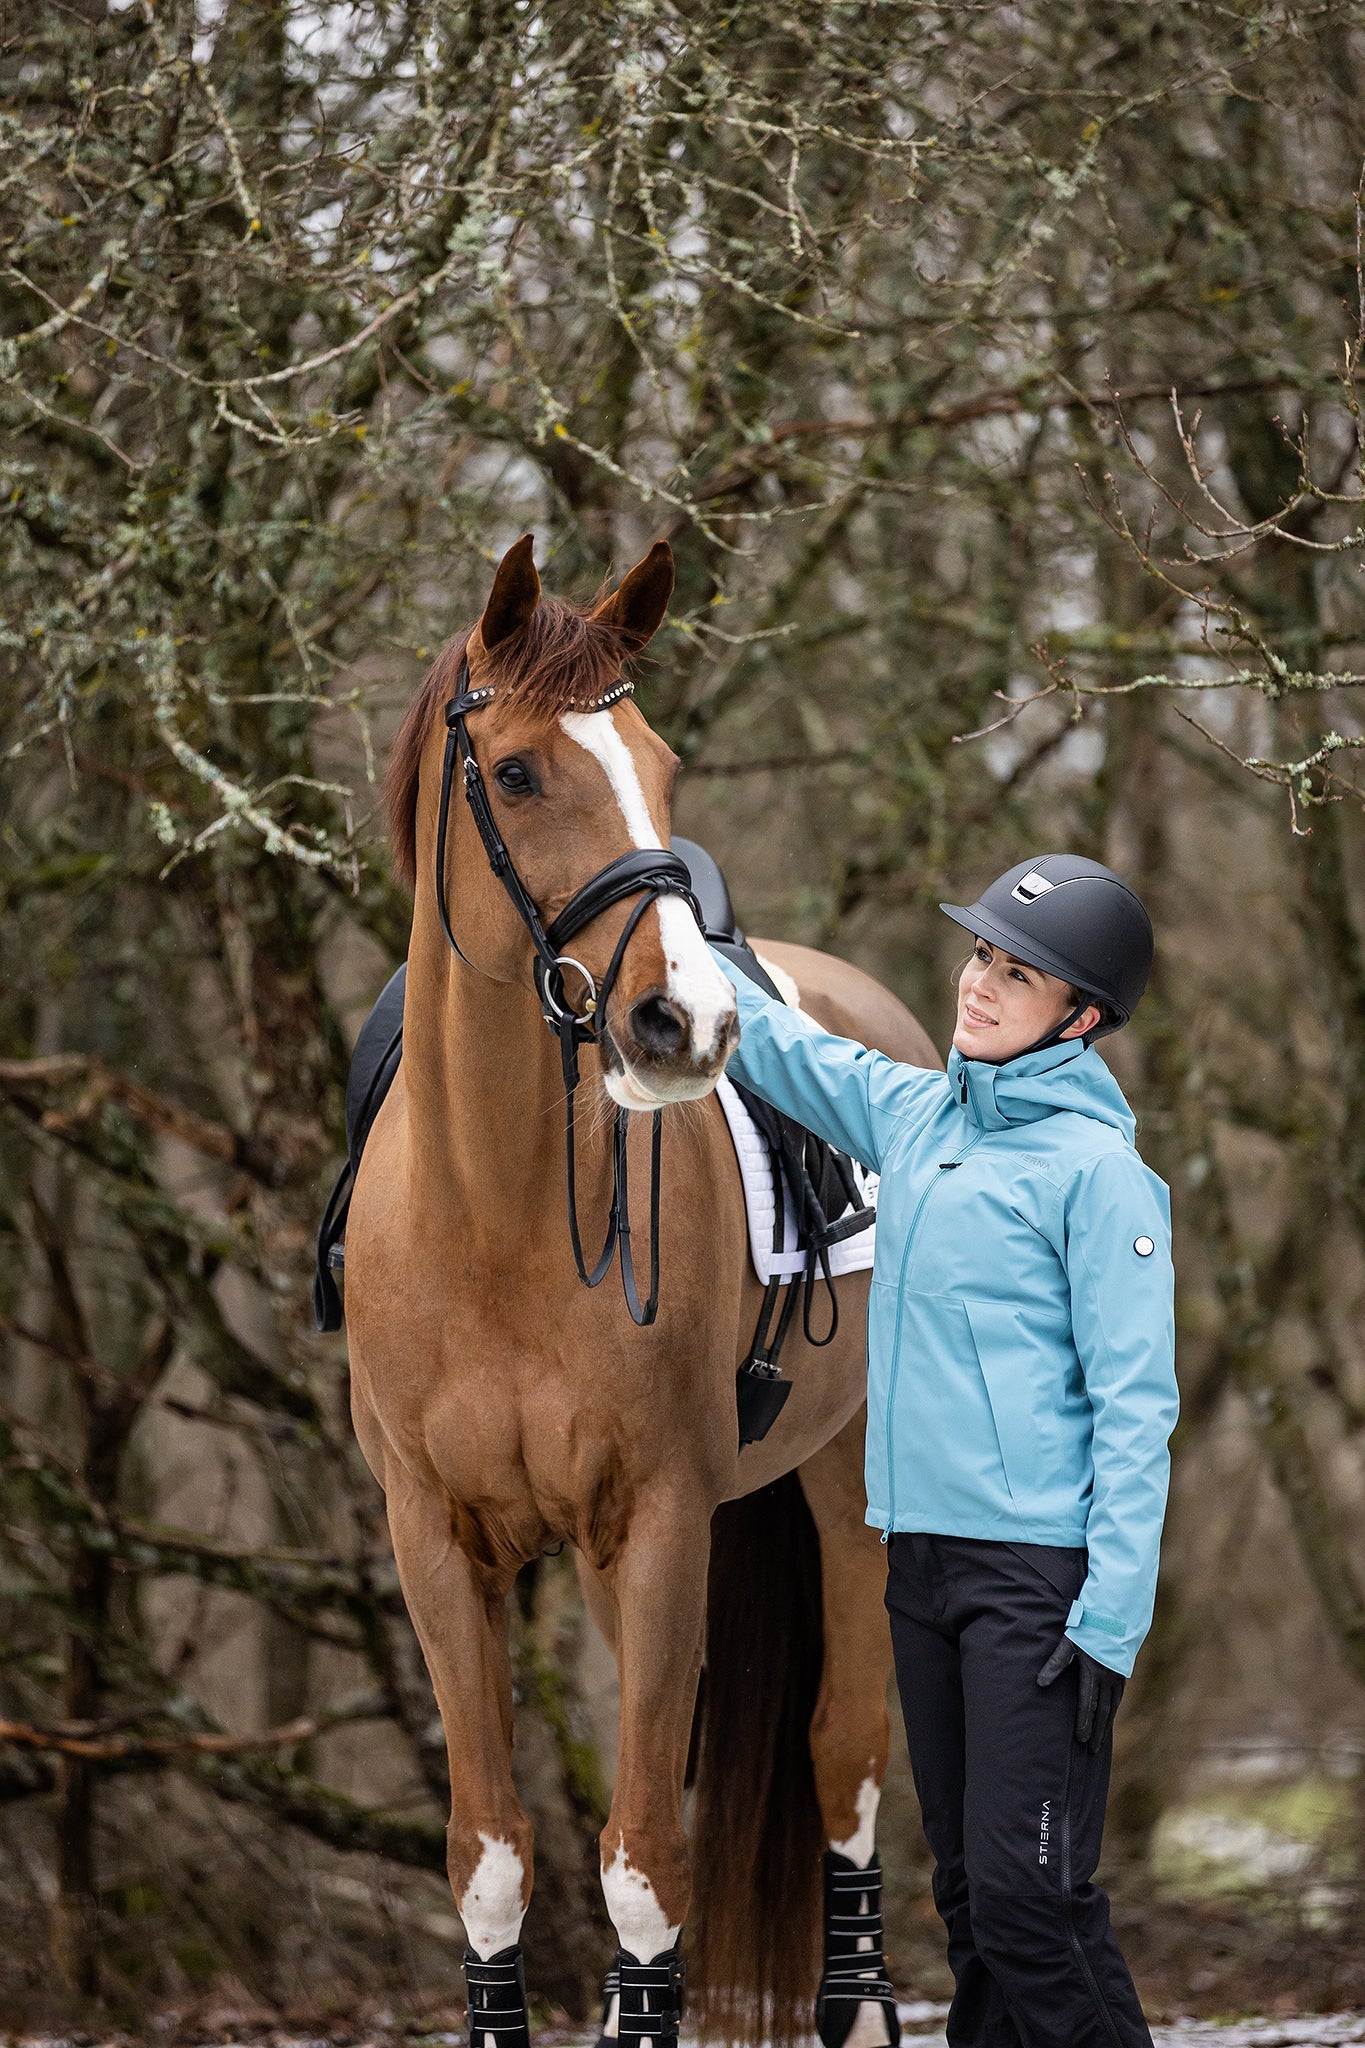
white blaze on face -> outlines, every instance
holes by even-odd
[[[868,1776],[860,1785],[855,1804],[859,1824],[853,1834],[845,1840],[830,1842],[830,1848],[860,1868],[865,1868],[871,1860],[875,1846],[875,1825],[880,1799],[880,1789],[874,1777]],[[879,2002],[865,2001],[858,2007],[844,2048],[886,2048],[891,2038],[886,2014]],[[873,1946],[871,1936],[860,1938],[858,1947],[869,1949]]]
[[[622,1841],[611,1864],[602,1867],[602,1887],[607,1910],[622,1949],[641,1962],[652,1962],[673,1948],[681,1931],[680,1925],[670,1925],[647,1877],[628,1862]]]
[[[481,1855],[471,1881],[457,1904],[470,1947],[483,1962],[517,1942],[525,1910],[522,1897],[525,1873],[521,1859],[510,1843],[480,1831]]]
[[[700,1062],[710,1058],[724,1022],[734,1014],[734,994],[729,980],[715,964],[689,907],[678,897],[664,895],[656,904],[667,969],[668,996],[690,1017],[693,1052]],[[617,729],[611,711],[563,714],[559,723],[567,736],[590,752],[604,769],[635,849],[660,849],[663,845],[651,817],[632,754]]]

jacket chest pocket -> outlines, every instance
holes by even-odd
[[[1061,1420],[1049,1398],[1051,1380],[1060,1403],[1064,1368],[1054,1349],[1028,1328],[1016,1309],[1003,1303],[966,1299],[963,1303],[991,1407],[1007,1483],[1016,1507],[1024,1508],[1038,1497],[1055,1457]]]

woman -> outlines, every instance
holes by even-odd
[[[1134,1117],[1092,1041],[1128,1022],[1152,962],[1152,929],[1138,897],[1107,867],[1056,853],[1011,868],[970,907],[940,906],[976,940],[959,980],[956,1030],[946,1075],[897,1064],[769,1000],[722,959],[737,989],[743,1040],[730,1066],[745,1085],[881,1174],[877,1247],[869,1309],[868,1518],[889,1544],[888,1602],[905,1724],[956,1985],[946,2036],[953,2048],[1124,2048],[1151,2040],[1093,1872],[1099,1856],[1115,1709],[1151,1619],[1176,1404],[1168,1192],[1134,1150]]]

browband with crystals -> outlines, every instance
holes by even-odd
[[[621,680],[599,699],[585,703],[570,699],[567,709],[592,713],[608,708],[625,697],[633,694],[636,686],[632,680]],[[450,708],[452,713],[462,714],[487,704],[496,693],[491,685],[461,692],[453,701]]]
[[[593,712],[605,709],[626,696],[633,694],[635,687],[634,681],[621,680],[598,700],[581,706],[576,703],[571,704],[571,708]]]

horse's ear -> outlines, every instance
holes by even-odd
[[[596,606],[594,616],[615,625],[635,651],[640,649],[650,640],[665,616],[674,585],[674,557],[667,541],[657,541],[644,558],[630,570],[618,588]]]
[[[533,535],[526,534],[510,548],[500,562],[478,628],[484,651],[489,652],[527,624],[540,598],[540,583],[533,559]]]

